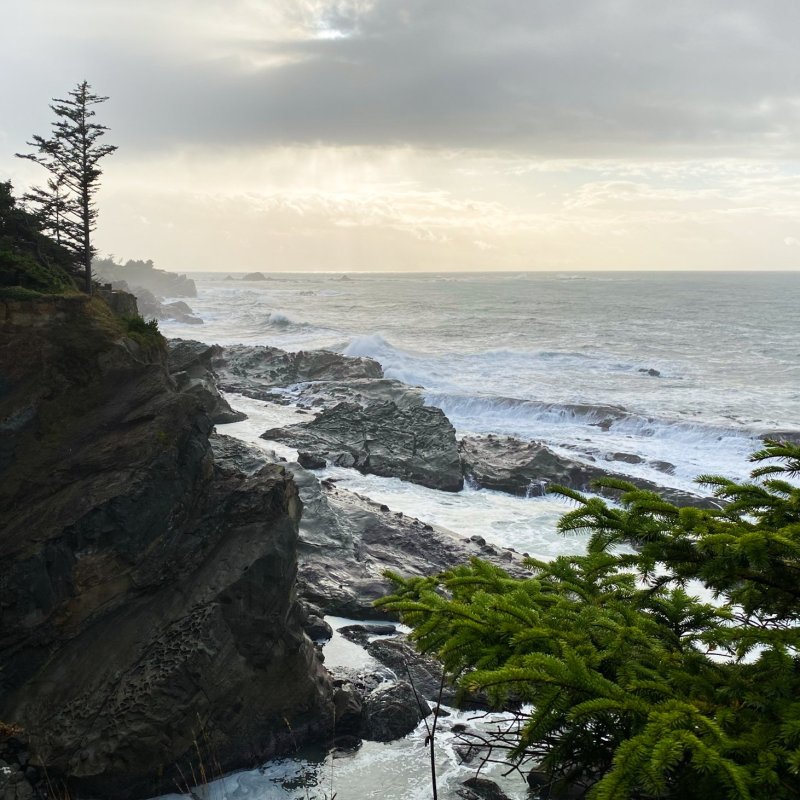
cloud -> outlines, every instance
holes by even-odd
[[[98,0],[31,0],[16,5],[11,16],[12,45],[2,57],[12,69],[0,69],[0,87],[22,99],[16,75],[26,71],[25,105],[34,102],[38,90],[43,108],[50,94],[69,88],[54,84],[53,74],[86,76],[113,99],[106,112],[118,142],[132,148],[159,148],[189,141],[220,145],[328,144],[382,146],[404,143],[423,148],[488,148],[539,157],[654,157],[747,154],[797,156],[800,139],[800,89],[796,82],[800,59],[794,36],[800,22],[800,5],[790,0],[719,0],[648,3],[632,0],[478,0],[451,5],[435,0],[276,0],[172,0],[119,4]]]
[[[52,119],[47,103],[85,77],[110,101],[97,110],[119,152],[105,162],[97,242],[101,249],[148,257],[179,269],[260,268],[265,258],[281,269],[560,268],[795,268],[795,238],[785,234],[800,215],[800,52],[795,44],[800,8],[793,0],[672,0],[462,0],[140,0],[136,4],[90,0],[25,0],[4,8],[4,46],[0,55],[0,93],[13,113],[0,117],[0,179],[10,177],[19,189],[42,178],[35,165],[12,158],[33,133],[45,133]]]

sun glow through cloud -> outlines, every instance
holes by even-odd
[[[800,238],[800,90],[787,78],[800,65],[790,32],[800,15],[792,4],[712,1],[701,9],[682,1],[649,13],[634,2],[496,3],[475,0],[456,9],[428,0],[397,4],[387,0],[145,1],[133,8],[91,0],[73,3],[33,0],[13,8],[0,84],[19,113],[0,121],[3,171],[20,189],[42,178],[34,166],[12,159],[32,133],[47,129],[47,99],[66,90],[60,75],[86,76],[110,101],[100,111],[120,152],[106,163],[97,243],[102,250],[147,257],[173,269],[392,269],[795,269]],[[59,66],[57,79],[47,61],[30,66],[31,51],[49,53]],[[24,67],[29,76],[23,92],[12,77]]]

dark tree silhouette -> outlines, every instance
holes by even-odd
[[[74,255],[76,269],[83,271],[86,291],[91,293],[92,287],[91,261],[95,251],[90,237],[96,226],[97,212],[94,197],[100,185],[101,172],[99,161],[116,150],[117,146],[101,144],[100,139],[109,128],[92,121],[96,113],[92,107],[109,99],[93,93],[87,81],[83,81],[63,99],[56,98],[50,106],[56,117],[50,138],[34,135],[28,145],[35,148],[35,152],[16,155],[36,162],[52,173],[46,188],[34,189],[25,196],[26,200],[34,205],[45,229]]]

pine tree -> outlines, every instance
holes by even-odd
[[[69,272],[72,262],[71,254],[42,232],[39,220],[17,204],[10,182],[0,182],[0,295],[20,289],[47,294],[77,291]]]
[[[74,201],[66,190],[63,179],[59,176],[49,178],[45,187],[33,187],[23,195],[22,199],[33,211],[41,226],[42,232],[55,240],[57,244],[65,247],[78,238],[74,220],[79,213]]]
[[[117,146],[100,144],[100,139],[109,128],[92,121],[96,113],[92,107],[109,99],[92,93],[90,85],[84,80],[63,99],[55,98],[50,107],[56,116],[50,138],[35,135],[27,144],[35,149],[34,153],[16,155],[36,162],[45,167],[51,175],[46,188],[32,190],[25,198],[34,204],[48,231],[74,254],[76,268],[83,271],[86,291],[91,293],[92,281],[91,261],[95,253],[91,239],[96,226],[97,212],[94,200],[102,174],[99,161],[116,150]]]
[[[563,488],[556,490],[579,505],[559,522],[562,533],[590,532],[587,555],[556,558],[552,563],[529,559],[530,579],[514,579],[498,568],[477,560],[433,578],[403,579],[394,574],[398,593],[379,603],[402,614],[421,650],[436,653],[464,690],[484,690],[497,707],[512,700],[529,704],[508,755],[517,763],[535,763],[556,782],[583,789],[595,800],[657,798],[792,798],[800,796],[800,498],[800,445],[768,441],[752,460],[768,463],[752,471],[753,481],[742,484],[714,476],[700,477],[725,504],[721,509],[678,508],[621,480],[600,482],[621,492],[619,508]],[[701,602],[689,590],[701,584],[714,596],[714,602]]]

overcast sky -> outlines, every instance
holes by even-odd
[[[160,267],[177,270],[712,269],[797,269],[800,256],[800,2],[793,0],[269,0],[3,0],[0,57],[0,179],[10,178],[19,190],[44,178],[36,165],[13,158],[33,133],[48,134],[51,117],[47,103],[85,78],[109,101],[98,108],[98,120],[112,128],[105,140],[120,147],[106,162],[96,243],[101,251],[126,258],[153,258]]]

